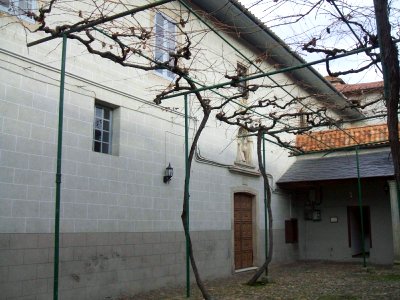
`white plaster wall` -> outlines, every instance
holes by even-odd
[[[352,252],[348,245],[347,206],[358,206],[357,181],[347,182],[323,187],[323,196],[322,203],[320,207],[322,219],[320,222],[304,221],[304,203],[300,202],[295,202],[299,223],[299,246],[301,259],[316,259],[342,261],[361,261],[363,258],[352,258]],[[366,262],[382,264],[391,264],[393,261],[393,250],[391,246],[392,242],[391,227],[389,194],[384,191],[385,179],[375,179],[366,181],[362,179],[362,199],[363,205],[370,207],[372,248],[370,248],[370,255]],[[330,217],[338,217],[338,223],[330,223]]]
[[[118,156],[96,153],[91,150],[94,97],[76,92],[72,87],[75,81],[69,78],[65,102],[63,143],[61,228],[63,232],[171,231],[181,230],[180,214],[182,202],[184,171],[184,145],[182,116],[152,109],[139,109],[142,104],[115,94],[97,89],[103,96],[100,100],[117,99],[111,103],[120,104],[120,140]],[[1,230],[7,233],[38,232],[44,233],[53,231],[57,119],[58,87],[17,73],[17,67],[15,73],[3,70],[1,106],[2,111],[1,168],[2,173]],[[194,162],[191,180],[191,226],[193,230],[231,230],[231,189],[251,188],[259,192],[258,202],[259,226],[263,227],[262,191],[260,178],[245,177],[230,173],[227,169],[201,164]],[[277,214],[273,228],[282,228],[281,215],[288,211],[286,197],[272,201]],[[232,142],[222,132],[208,127],[205,136],[214,136],[215,140],[227,144]],[[232,163],[236,156],[236,145],[213,158]],[[163,170],[170,161],[174,168],[174,178],[169,185],[162,183]],[[222,146],[217,143],[207,143],[207,152],[218,152]],[[267,165],[274,160],[274,150],[267,151]],[[279,173],[272,166],[268,171],[274,176]],[[173,116],[175,124],[169,121]],[[3,54],[3,58],[12,59]],[[30,84],[24,85],[27,80]]]
[[[183,193],[184,167],[184,134],[182,114],[183,99],[168,100],[163,106],[178,108],[176,112],[167,112],[155,107],[152,102],[156,91],[152,87],[166,85],[166,80],[151,72],[131,70],[82,52],[83,48],[70,40],[68,46],[66,91],[65,95],[62,182],[61,231],[66,232],[141,232],[182,230],[180,218]],[[11,24],[2,29],[0,59],[0,98],[1,102],[0,129],[1,206],[0,213],[0,230],[5,233],[44,232],[53,232],[58,100],[60,52],[59,41],[54,41],[28,49],[25,46],[25,36],[21,28]],[[191,230],[231,230],[232,189],[252,189],[258,191],[258,227],[264,228],[261,179],[232,174],[226,169],[194,162],[191,177]],[[92,152],[92,139],[93,109],[95,98],[117,105],[120,118],[119,129],[118,155],[108,155]],[[199,144],[203,156],[225,164],[232,164],[236,156],[236,129],[223,125],[212,117]],[[287,157],[287,151],[267,142],[267,169],[275,182],[289,166],[293,159]],[[283,229],[283,218],[290,215],[290,203],[287,195],[273,193],[274,229]],[[222,42],[214,34],[209,34],[203,43],[217,52],[222,50]],[[169,185],[162,183],[163,170],[170,161],[174,169],[174,177]],[[225,45],[223,50],[226,62],[230,61],[233,70],[239,57]],[[238,42],[227,36],[235,45],[252,57],[251,48]],[[280,82],[291,82],[289,78],[281,74],[274,77]],[[306,93],[294,85],[290,91],[300,96]],[[28,40],[35,40],[43,36],[37,34],[28,36]],[[262,66],[266,71],[274,68],[264,62]],[[198,123],[191,120],[191,134]],[[282,91],[276,91],[277,96],[282,95]],[[254,144],[254,163],[256,157]],[[259,82],[268,83],[267,79]]]
[[[364,108],[363,113],[368,117],[373,117],[378,115],[382,115],[386,110],[384,100],[383,87],[381,91],[370,91],[363,93],[359,95],[349,95],[348,97],[349,99],[359,101],[360,105],[365,105],[369,103],[374,103]],[[369,125],[380,124],[386,124],[386,117],[381,117],[379,118],[367,119],[367,120],[356,122],[350,124],[346,124],[346,127],[357,127]],[[377,102],[377,100],[381,100]]]

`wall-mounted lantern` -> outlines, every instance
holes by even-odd
[[[170,162],[168,166],[169,167],[166,167],[163,179],[164,184],[165,183],[169,183],[169,182],[173,176],[173,167],[172,169]]]

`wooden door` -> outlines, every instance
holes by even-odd
[[[237,193],[239,194],[235,194],[234,201],[234,237],[235,265],[235,269],[241,269],[253,266],[253,252],[252,223],[252,196],[247,194]]]

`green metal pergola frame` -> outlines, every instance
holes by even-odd
[[[59,103],[58,131],[57,152],[56,183],[55,224],[54,261],[53,299],[58,300],[59,249],[60,221],[61,186],[62,168],[62,145],[64,95],[67,42],[67,36],[72,33],[79,32],[88,28],[92,28],[101,32],[106,35],[108,34],[99,30],[95,26],[107,22],[142,11],[175,1],[176,0],[160,0],[112,16],[106,17],[71,28],[62,32],[57,35],[50,36],[27,44],[28,48],[57,38],[62,38],[62,50],[60,80]],[[271,76],[292,71],[328,61],[345,57],[377,48],[377,46],[363,48],[351,51],[331,57],[268,72],[263,72],[260,67],[256,66],[253,62],[219,33],[182,0],[177,0],[185,7],[213,32],[237,52],[248,62],[257,68],[261,73],[209,86],[205,86],[186,76],[185,78],[201,86],[197,89],[164,96],[163,99],[176,98],[174,97],[184,96],[185,115],[185,199],[187,202],[188,215],[186,224],[189,231],[189,196],[190,173],[188,168],[189,148],[188,95],[197,92],[210,90],[220,96],[225,98],[227,97],[215,90],[229,85],[255,79],[267,77],[280,87],[290,97],[295,98],[292,94],[274,80]],[[188,252],[189,244],[188,236],[186,236],[186,296],[190,298],[190,264]],[[358,151],[359,144],[356,148],[356,159],[358,183],[358,198],[362,221],[362,205],[361,182]],[[264,189],[265,244],[265,257],[268,258],[268,242],[266,192]],[[276,143],[266,138],[264,132],[262,141],[262,163],[265,169],[266,164],[265,149],[266,151],[265,141]],[[361,224],[363,244],[362,246],[363,256],[363,265],[366,267],[364,243],[364,231],[363,224]],[[151,58],[141,55],[145,58],[161,67],[166,67]],[[253,110],[251,111],[265,118],[270,118]],[[244,108],[248,107],[235,101],[234,103]],[[398,203],[400,203],[399,187],[397,187],[398,193]],[[400,39],[397,39],[393,42],[398,43]]]
[[[56,180],[55,207],[55,233],[54,244],[53,283],[53,300],[58,300],[58,287],[59,283],[58,279],[59,275],[59,248],[60,226],[61,187],[62,177],[62,148],[63,126],[64,89],[65,84],[67,41],[67,35],[71,33],[78,32],[91,27],[142,11],[151,8],[174,1],[175,0],[161,0],[136,8],[108,17],[93,21],[83,25],[75,27],[60,33],[55,36],[46,37],[27,44],[28,47],[34,46],[57,38],[62,37],[62,55],[61,60],[60,81],[59,100],[58,123],[57,152]]]

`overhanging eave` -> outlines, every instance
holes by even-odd
[[[192,0],[186,2],[193,3],[223,23],[233,27],[240,37],[256,48],[262,53],[267,53],[269,58],[273,60],[281,68],[285,68],[306,63],[299,55],[295,53],[275,34],[236,0],[221,0],[217,1],[205,0]],[[357,109],[349,108],[346,98],[332,85],[311,66],[295,70],[289,73],[303,88],[312,94],[319,95],[319,100],[345,119],[357,119],[363,116]]]

